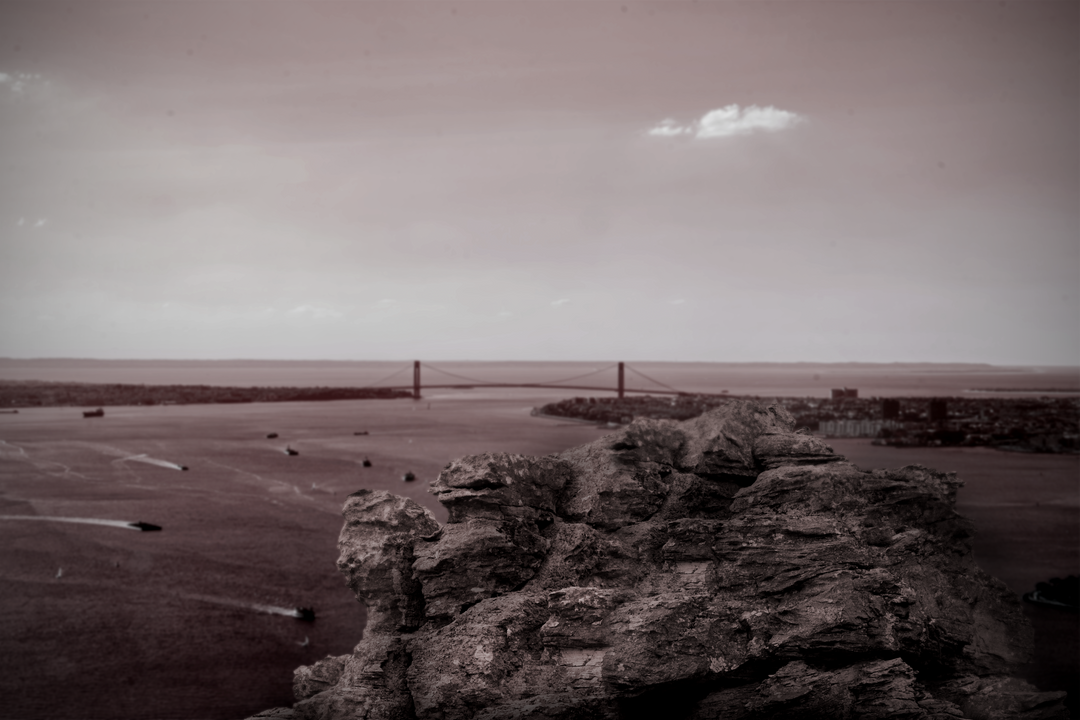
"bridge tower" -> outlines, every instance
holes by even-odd
[[[622,399],[624,396],[624,362],[620,361],[618,364],[618,398]]]
[[[421,399],[420,389],[421,385],[421,372],[420,367],[421,363],[418,361],[414,361],[413,374],[413,399],[417,400]]]

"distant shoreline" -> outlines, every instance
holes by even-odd
[[[999,393],[1032,394],[1040,395],[1049,394],[1080,394],[1080,389],[1047,388],[1047,389],[1032,388],[1028,389],[1024,388],[974,388],[964,390],[965,393]]]
[[[293,402],[371,399],[396,399],[411,398],[411,392],[384,388],[318,387],[250,387],[195,385],[162,385],[21,381],[0,381],[0,408],[62,407],[104,407],[207,404],[240,404],[258,402]]]

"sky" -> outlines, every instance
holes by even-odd
[[[343,2],[294,0],[0,1],[0,357],[508,360],[983,362],[1006,365],[1080,365],[1080,3],[1031,0],[728,2],[557,0]]]

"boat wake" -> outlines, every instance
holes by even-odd
[[[150,457],[144,454],[128,456],[114,462],[136,461],[176,470],[183,471],[187,471],[189,467],[159,459]]]
[[[314,620],[314,612],[311,608],[301,607],[289,608],[257,603],[253,603],[207,595],[190,593],[180,595],[180,597],[224,606],[256,611],[264,613],[306,620]]]
[[[159,526],[137,521],[124,521],[88,518],[59,517],[55,516],[34,516],[0,515],[0,520],[30,520],[87,524],[98,525],[141,531],[162,530]]]

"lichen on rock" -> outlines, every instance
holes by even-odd
[[[1063,693],[1041,692],[1011,675],[1031,651],[1031,634],[1016,597],[975,565],[971,550],[972,524],[954,511],[958,479],[920,466],[865,472],[846,462],[820,439],[795,431],[793,418],[781,408],[735,401],[687,422],[639,420],[590,444],[542,459],[498,453],[467,457],[450,464],[431,488],[450,513],[444,527],[415,502],[383,492],[360,491],[346,502],[338,565],[359,600],[369,606],[368,626],[354,653],[296,670],[294,714],[307,720],[486,720],[666,717],[694,720],[773,718],[1064,718]]]

